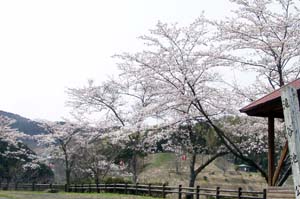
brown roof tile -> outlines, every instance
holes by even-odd
[[[282,118],[283,117],[281,101],[280,89],[278,89],[259,99],[240,109],[240,112],[242,112],[247,114],[251,116],[260,116],[264,117],[273,116]],[[300,88],[300,79],[297,79],[294,81],[286,85],[291,85],[297,89],[299,94]]]

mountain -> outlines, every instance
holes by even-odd
[[[24,133],[30,135],[34,135],[47,133],[47,131],[39,125],[41,124],[37,122],[13,113],[2,111],[0,109],[0,116],[5,116],[9,118],[13,119],[16,121],[12,126],[12,128],[15,128]]]

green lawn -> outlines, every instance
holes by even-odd
[[[171,153],[156,153],[158,154],[153,154],[148,156],[148,160],[146,166],[146,170],[157,169],[155,168],[164,167],[170,167],[170,164],[175,164],[171,161],[175,159],[175,155]]]
[[[136,196],[128,195],[117,194],[103,193],[99,194],[95,193],[62,193],[64,192],[58,193],[50,193],[40,192],[20,191],[0,191],[0,199],[153,199],[153,197]]]

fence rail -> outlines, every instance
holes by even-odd
[[[183,187],[182,185],[176,186],[157,185],[147,184],[82,184],[73,184],[69,186],[60,184],[21,184],[15,183],[17,184],[12,184],[3,186],[2,187],[0,183],[0,189],[19,190],[41,191],[46,190],[59,190],[69,192],[74,192],[81,193],[90,192],[88,193],[95,192],[99,193],[102,192],[108,192],[128,194],[141,195],[146,195],[165,198],[168,194],[172,194],[173,198],[183,199],[185,197],[200,199],[200,196],[206,196],[206,198],[225,199],[266,199],[266,188],[262,191],[250,191],[239,188],[237,190],[229,189],[223,189],[219,187],[213,188],[201,188],[200,186],[194,187]]]

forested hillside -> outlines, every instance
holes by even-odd
[[[46,133],[45,129],[40,126],[38,122],[33,121],[29,119],[13,113],[2,111],[0,109],[0,116],[5,116],[7,117],[15,120],[15,122],[16,123],[12,124],[12,128],[15,128],[24,133],[30,135],[42,134]]]

